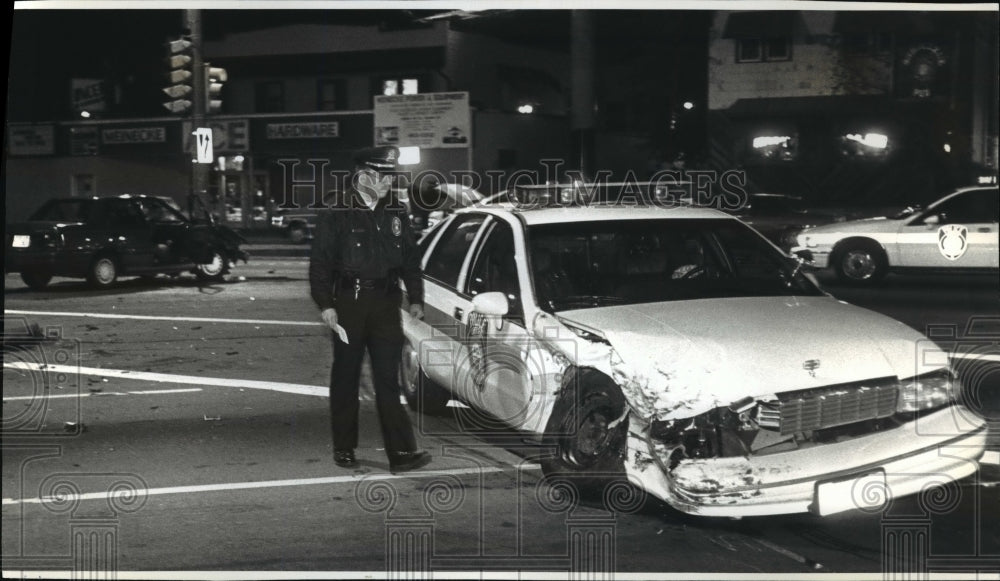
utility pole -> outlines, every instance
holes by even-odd
[[[192,131],[205,126],[206,118],[206,78],[203,57],[203,42],[201,22],[201,11],[197,9],[184,9],[184,27],[188,32],[188,37],[192,44],[192,86],[193,92],[191,114],[191,125]],[[207,202],[209,200],[208,193],[210,164],[196,163],[196,157],[197,139],[189,138],[192,146],[191,196],[199,198],[205,208],[210,208]],[[189,202],[189,211],[193,211],[193,198]]]
[[[594,31],[591,11],[575,9],[571,11],[571,79],[572,89],[571,98],[572,120],[571,135],[574,160],[577,169],[588,179],[593,176],[595,159],[595,62]]]

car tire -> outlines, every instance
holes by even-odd
[[[117,279],[119,267],[116,258],[110,254],[100,254],[91,263],[87,271],[86,278],[87,282],[92,286],[98,288],[106,288],[112,286]]]
[[[449,393],[426,375],[419,362],[419,353],[409,340],[405,339],[400,367],[400,383],[408,404],[411,409],[425,415],[439,415],[444,413],[451,398]]]
[[[212,258],[210,262],[200,264],[196,264],[194,271],[197,278],[202,281],[209,282],[218,282],[224,279],[226,264],[226,258],[218,251],[212,250]]]
[[[568,481],[582,494],[600,494],[611,482],[626,481],[624,462],[626,453],[628,429],[628,417],[622,419],[627,409],[626,401],[619,387],[605,378],[589,379],[583,375],[578,381],[580,388],[566,391],[555,403],[542,440],[547,452],[553,452],[539,462],[546,478]]]
[[[307,236],[307,232],[305,228],[301,226],[293,226],[289,228],[289,233],[288,233],[290,241],[295,244],[301,244],[306,242]]]
[[[886,275],[888,268],[888,261],[883,249],[874,241],[859,240],[846,242],[834,253],[833,260],[836,273],[841,281],[851,284],[860,285],[872,284],[880,280]]]
[[[36,272],[22,272],[20,276],[23,282],[32,290],[43,290],[49,283],[53,277],[51,273],[35,271]]]

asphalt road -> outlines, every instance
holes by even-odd
[[[998,471],[989,466],[977,477],[934,494],[898,500],[884,513],[847,512],[823,519],[808,515],[730,520],[687,517],[652,499],[618,497],[611,511],[600,502],[567,503],[541,481],[538,446],[513,430],[466,431],[469,411],[455,408],[451,417],[413,417],[422,445],[434,454],[434,463],[419,472],[396,476],[388,474],[369,385],[362,388],[360,469],[345,470],[332,463],[326,391],[331,356],[329,340],[308,297],[305,260],[261,258],[237,269],[227,282],[203,287],[190,278],[122,281],[112,290],[94,292],[78,281],[57,278],[46,292],[29,292],[15,275],[5,277],[5,336],[34,323],[49,340],[8,349],[4,358],[2,555],[4,571],[44,571],[70,578],[74,571],[117,571],[119,578],[157,570],[197,577],[197,572],[266,573],[350,571],[384,577],[401,571],[516,572],[616,571],[622,573],[790,574],[948,571],[992,577],[1000,568]],[[1000,343],[998,284],[993,278],[890,277],[876,291],[826,286],[836,297],[889,314],[936,337],[994,348]],[[923,542],[923,559],[892,564],[886,539],[905,538]]]

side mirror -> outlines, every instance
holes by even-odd
[[[472,301],[472,307],[474,312],[489,316],[503,316],[507,314],[509,309],[508,301],[506,297],[503,293],[494,291],[479,294],[474,297]]]
[[[937,215],[928,215],[923,221],[924,224],[928,226],[937,226],[940,222],[940,217]]]

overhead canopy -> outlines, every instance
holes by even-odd
[[[883,115],[892,111],[892,102],[883,95],[852,95],[845,96],[784,97],[780,98],[745,98],[737,100],[727,111],[731,117],[760,117],[787,118],[808,115],[836,116],[853,115]]]

